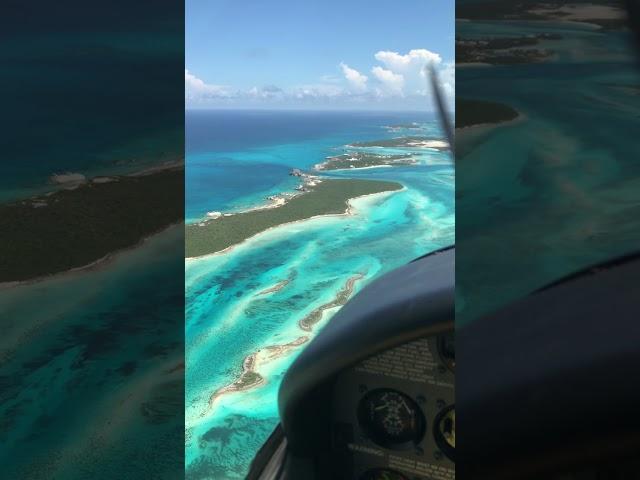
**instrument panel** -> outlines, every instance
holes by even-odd
[[[336,460],[334,478],[341,480],[455,480],[455,349],[454,332],[432,337],[416,340],[373,356],[339,374],[332,393],[332,449]]]

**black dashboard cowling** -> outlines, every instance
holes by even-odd
[[[640,444],[640,416],[637,412],[640,394],[640,255],[624,258],[588,269],[557,282],[498,312],[471,323],[456,332],[457,361],[456,380],[462,387],[457,390],[456,407],[458,416],[457,475],[461,478],[501,480],[555,478],[554,474],[571,473],[592,464],[591,476],[564,476],[560,478],[637,478],[637,470],[630,476],[595,476],[593,472],[610,471],[611,465],[621,466],[625,456],[636,457]]]
[[[295,361],[286,374],[279,392],[279,411],[290,454],[301,457],[313,457],[330,449],[330,426],[331,388],[337,374],[345,369],[375,354],[409,341],[453,330],[455,277],[455,249],[451,247],[431,253],[381,277],[363,289],[340,310]]]

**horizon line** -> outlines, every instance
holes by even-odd
[[[203,107],[185,107],[184,112],[193,111],[252,111],[275,112],[331,112],[335,113],[339,112],[360,113],[409,113],[438,114],[433,110],[405,109],[366,109],[322,108],[271,108],[249,107],[217,107],[213,106]],[[455,114],[455,109],[451,109],[450,113]]]

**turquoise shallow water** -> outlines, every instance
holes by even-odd
[[[58,276],[46,281],[0,290],[0,325],[3,331],[0,343],[0,458],[3,478],[33,480],[138,479],[145,478],[170,479],[181,478],[184,466],[182,457],[183,433],[183,352],[181,319],[184,311],[182,254],[184,242],[183,227],[174,227],[155,236],[139,248],[118,254],[114,259],[93,269]]]
[[[466,323],[563,276],[585,267],[636,250],[640,244],[639,205],[640,193],[637,133],[640,129],[640,93],[623,86],[640,86],[640,75],[628,33],[605,31],[582,24],[542,22],[459,22],[459,36],[523,35],[529,33],[552,32],[562,34],[563,40],[545,42],[556,54],[552,60],[540,64],[457,69],[457,94],[459,98],[481,98],[505,103],[518,109],[524,116],[520,122],[486,131],[467,132],[458,135],[457,216],[457,322]]]
[[[251,460],[277,423],[276,393],[283,374],[302,347],[288,348],[278,356],[271,356],[264,347],[286,345],[302,337],[313,337],[337,309],[325,311],[322,321],[310,333],[301,330],[297,323],[308,313],[331,300],[352,276],[361,274],[365,277],[356,283],[356,292],[374,278],[427,252],[454,243],[454,176],[448,153],[421,149],[421,165],[401,168],[377,168],[358,171],[334,172],[334,176],[396,180],[406,187],[402,191],[365,197],[352,202],[354,215],[322,217],[276,228],[244,242],[228,253],[186,261],[186,272],[186,460],[187,478],[235,479],[244,477]],[[344,144],[361,140],[397,136],[407,132],[388,132],[383,126],[399,122],[399,117],[361,116],[347,123],[342,116],[336,128],[299,139],[286,139],[242,150],[195,154],[196,162],[221,155],[242,162],[280,164],[286,167],[308,168],[329,155],[342,150]],[[266,380],[263,385],[241,392],[230,393],[219,397],[210,405],[210,396],[239,377],[245,357],[258,351],[256,369]],[[263,190],[251,185],[227,200],[226,206],[260,204],[271,186]],[[406,114],[403,121],[424,121],[422,133],[437,138],[441,135],[432,119]],[[257,294],[287,279],[291,281],[279,291],[262,295]],[[276,184],[281,188],[290,184],[286,171]],[[213,199],[201,209],[222,210]],[[192,159],[188,151],[186,168],[189,172]]]

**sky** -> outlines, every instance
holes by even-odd
[[[401,110],[433,110],[430,87],[424,72],[424,66],[431,62],[436,66],[443,89],[452,106],[455,87],[454,59],[455,0],[448,0],[186,0],[185,60],[185,103],[187,108],[340,109]]]

